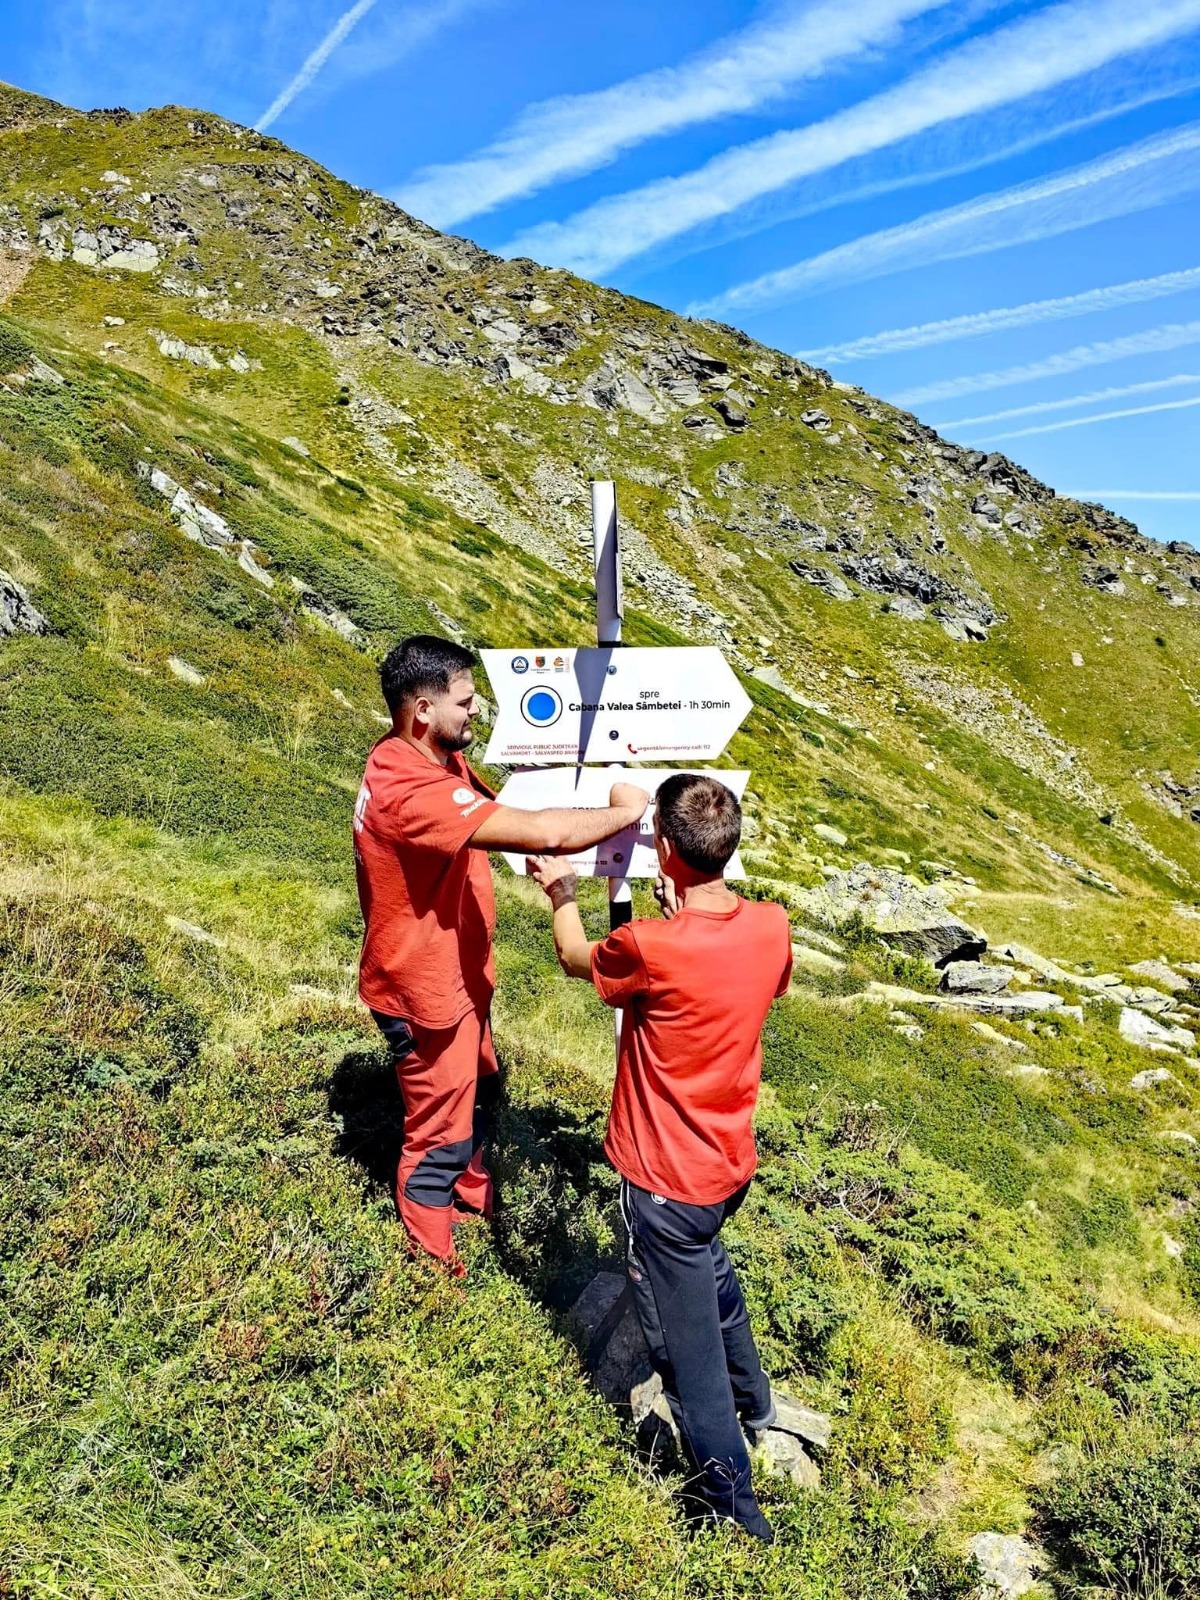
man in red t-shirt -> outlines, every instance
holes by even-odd
[[[492,940],[495,916],[488,850],[574,851],[586,848],[641,820],[650,797],[632,784],[614,784],[607,809],[525,811],[502,806],[463,759],[477,713],[472,653],[455,643],[430,636],[412,636],[396,646],[382,663],[381,684],[394,726],[371,751],[353,815],[357,889],[365,923],[359,993],[390,1044],[405,1104],[405,1133],[396,1186],[398,1212],[412,1244],[462,1272],[452,1241],[451,1225],[470,1216],[491,1216],[492,1184],[482,1162],[486,1112],[498,1079],[488,1015],[494,987]]]
[[[620,1201],[628,1236],[627,1269],[637,1315],[680,1431],[695,1464],[699,1491],[711,1510],[766,1541],[774,1536],[754,1497],[744,1427],[761,1432],[775,1417],[770,1385],[762,1369],[738,1279],[718,1234],[743,1201],[757,1163],[752,1121],[761,1075],[761,1030],[772,1000],[788,990],[792,961],[788,915],[779,904],[745,902],[728,889],[721,874],[740,841],[741,815],[737,798],[714,778],[680,773],[658,787],[654,832],[661,869],[657,892],[666,920],[636,920],[589,944],[575,902],[575,876],[567,864],[543,858],[530,865],[552,902],[556,951],[567,976],[590,979],[606,1004],[625,1009],[605,1152],[621,1177]]]

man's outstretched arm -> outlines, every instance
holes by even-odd
[[[547,894],[553,909],[553,936],[560,965],[567,976],[591,980],[591,954],[593,946],[586,936],[576,899],[577,876],[565,861],[538,855],[527,860],[527,869]]]
[[[475,847],[498,851],[567,854],[586,849],[641,821],[651,798],[646,792],[631,784],[619,783],[612,786],[609,806],[605,808],[549,808],[531,811],[500,805],[483,820],[469,842]]]

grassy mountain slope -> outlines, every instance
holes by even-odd
[[[494,1245],[475,1240],[468,1295],[402,1260],[386,1188],[399,1130],[384,1062],[352,998],[358,922],[347,858],[347,812],[380,717],[374,660],[401,631],[454,629],[474,645],[588,641],[587,478],[616,477],[627,540],[631,643],[721,642],[756,702],[728,757],[754,771],[747,856],[754,891],[791,897],[851,860],[945,862],[971,920],[1074,964],[1200,959],[1200,828],[1188,815],[1200,722],[1200,556],[1156,546],[1109,513],[1060,500],[1008,463],[958,450],[900,412],[740,336],[442,236],[265,138],[193,111],[79,113],[0,89],[0,560],[48,624],[0,641],[0,1058],[4,1063],[4,1406],[0,1419],[0,1591],[45,1595],[287,1594],[958,1595],[967,1536],[1039,1521],[1068,1574],[1116,1579],[1139,1535],[1112,1496],[1135,1471],[1177,1573],[1196,1553],[1182,1511],[1199,1375],[1192,1224],[1200,1118],[1189,1067],[1145,1094],[1129,1086],[1151,1058],[1118,1035],[1111,1006],[1010,1033],[1044,1073],[1013,1073],[1022,1053],[947,1010],[909,1039],[853,996],[872,980],[933,981],[853,928],[843,930],[845,968],[805,978],[772,1018],[761,1126],[763,1173],[734,1241],[773,1369],[839,1421],[820,1496],[764,1488],[784,1537],[770,1554],[680,1529],[666,1488],[639,1470],[623,1430],[587,1389],[560,1314],[614,1247],[613,1182],[599,1155],[612,1043],[602,1008],[558,979],[536,895],[499,872],[504,1213]]]

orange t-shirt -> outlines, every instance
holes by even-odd
[[[625,1008],[612,1106],[604,1150],[617,1171],[637,1186],[687,1204],[710,1205],[727,1198],[752,1176],[757,1162],[752,1120],[761,1077],[761,1030],[772,1000],[787,991],[792,965],[789,923],[783,906],[739,900],[733,910],[721,913],[686,907],[670,920],[637,920],[615,930],[592,950],[592,979],[601,998],[611,1006]]]
[[[359,899],[366,926],[360,965],[360,998],[369,1008],[434,1029],[451,1027],[470,1011],[486,1011],[495,987],[491,945],[496,915],[490,865],[486,852],[467,847],[482,821],[497,808],[492,794],[457,752],[444,767],[392,732],[382,737],[369,756],[354,815],[354,849]]]

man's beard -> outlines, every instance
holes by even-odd
[[[439,731],[432,732],[433,741],[439,750],[446,754],[459,753],[466,750],[472,742],[474,737],[473,729],[469,725],[463,734],[449,735]]]

